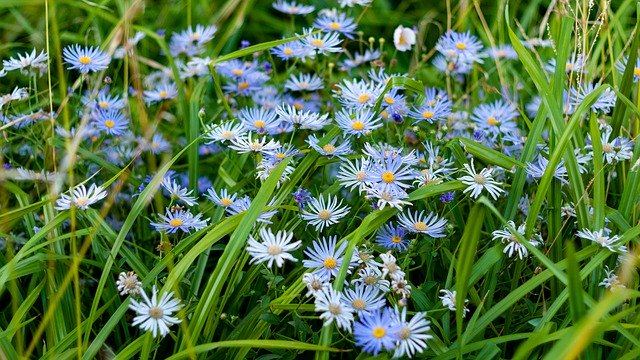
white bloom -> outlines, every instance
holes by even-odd
[[[338,220],[342,218],[348,214],[350,210],[349,206],[342,207],[342,200],[338,201],[337,196],[332,197],[328,196],[326,203],[322,196],[312,199],[308,204],[306,209],[301,212],[301,217],[315,227],[317,231],[322,231],[324,227],[328,227],[338,222]]]
[[[181,200],[189,206],[197,205],[196,197],[192,196],[193,190],[189,191],[188,189],[181,186],[174,180],[169,177],[165,177],[161,185],[168,192],[170,197],[175,200]]]
[[[281,146],[279,142],[272,139],[270,139],[267,143],[267,139],[265,137],[261,138],[258,137],[252,138],[252,133],[249,133],[245,136],[247,137],[243,136],[232,139],[232,143],[229,147],[236,150],[240,153],[247,153],[251,152],[260,153],[265,153],[278,148]]]
[[[125,273],[126,272],[121,272],[118,279],[116,283],[120,295],[124,295],[131,294],[136,295],[140,294],[141,290],[142,283],[139,281],[136,273],[132,271]]]
[[[408,322],[406,318],[406,307],[403,307],[401,312],[396,307],[397,321],[400,328],[397,334],[399,341],[393,356],[397,358],[405,356],[411,357],[417,353],[421,353],[427,348],[426,340],[433,338],[433,336],[427,333],[430,331],[430,323],[426,318],[426,313],[422,312],[416,313]]]
[[[351,333],[351,324],[354,318],[353,313],[353,309],[342,301],[342,294],[329,287],[318,294],[315,301],[315,312],[322,312],[320,318],[324,320],[324,326],[329,326],[334,320],[338,327]]]
[[[492,232],[493,240],[499,240],[503,243],[508,242],[502,253],[508,254],[509,257],[513,257],[515,253],[521,260],[529,256],[527,249],[520,241],[516,235],[512,232],[508,226],[507,226],[500,230],[496,230]],[[507,224],[523,237],[525,234],[525,224],[520,225],[517,229],[514,222],[510,220]],[[541,237],[534,235],[535,239],[529,240],[530,244],[535,247],[541,244]]]
[[[290,243],[293,236],[293,232],[279,231],[274,235],[271,229],[262,228],[260,231],[260,239],[263,242],[259,242],[250,235],[248,242],[247,251],[252,257],[251,263],[257,263],[268,262],[267,266],[271,267],[274,261],[277,267],[282,267],[286,259],[294,262],[298,261],[289,252],[293,251],[300,247],[301,241]]]
[[[601,246],[613,252],[618,252],[625,253],[628,249],[624,246],[619,244],[620,236],[616,235],[612,236],[610,234],[611,231],[607,227],[595,231],[591,231],[587,229],[583,229],[577,232],[577,236],[581,238],[595,242]]]
[[[394,34],[394,44],[397,50],[403,52],[411,49],[412,45],[416,44],[416,35],[414,31],[409,28],[405,28],[400,25],[395,29]]]
[[[302,280],[305,284],[308,290],[306,296],[312,296],[316,297],[326,289],[327,289],[331,286],[327,279],[324,278],[315,273],[305,273]]]
[[[473,159],[470,165],[465,163],[464,166],[467,174],[459,179],[463,184],[469,186],[462,192],[464,193],[471,192],[470,196],[475,199],[475,198],[479,197],[483,190],[486,190],[495,201],[504,190],[499,187],[502,183],[495,181],[492,176],[492,169],[488,168],[483,169],[478,173],[475,169]]]
[[[397,264],[396,259],[390,252],[384,254],[380,254],[380,257],[383,262],[382,273],[383,277],[388,275],[390,279],[394,280],[403,279],[405,274]]]
[[[89,206],[106,197],[107,193],[101,186],[97,186],[93,183],[90,187],[88,191],[83,183],[72,190],[70,190],[71,195],[62,194],[56,203],[55,210],[68,210],[73,205],[79,209],[84,210],[88,209]]]
[[[245,135],[246,132],[243,126],[230,121],[219,125],[209,125],[205,126],[204,131],[207,135],[204,135],[204,139],[208,140],[207,144],[218,142],[222,142],[231,141]]]
[[[175,312],[179,311],[181,307],[179,299],[173,299],[173,292],[169,293],[164,293],[158,302],[157,290],[154,284],[152,292],[152,297],[150,300],[144,290],[140,291],[143,298],[142,303],[132,299],[129,308],[135,311],[137,314],[133,321],[132,326],[139,325],[142,330],[150,331],[154,337],[159,335],[164,336],[169,333],[169,326],[180,323],[182,321],[176,317],[170,316]]]
[[[615,269],[611,270],[606,265],[605,267],[605,272],[606,276],[605,277],[598,285],[604,287],[608,289],[613,288],[625,288],[625,286],[620,282],[616,273],[615,274]]]
[[[444,289],[440,290],[440,291],[444,295],[439,297],[441,299],[443,306],[447,307],[452,311],[456,311],[456,295],[457,295],[456,291],[451,291]],[[463,310],[463,315],[467,315],[465,314],[470,310],[465,306]],[[465,299],[465,304],[468,303],[468,299]]]

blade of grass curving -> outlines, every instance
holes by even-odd
[[[156,174],[138,197],[127,216],[118,235],[113,244],[110,255],[105,263],[101,277],[96,288],[94,299],[87,319],[91,328],[95,319],[93,314],[96,310],[101,299],[101,296],[107,281],[112,279],[111,268],[124,242],[126,236],[129,232],[140,215],[152,199],[160,185],[166,173],[175,162],[179,158],[192,146],[198,141],[196,139],[184,148],[170,160],[160,168]],[[84,345],[88,344],[90,333],[87,333],[84,340]]]
[[[566,257],[568,264],[567,270],[568,278],[568,283],[569,309],[574,324],[578,323],[585,313],[586,312],[584,303],[582,282],[580,278],[580,270],[579,265],[575,257],[575,250],[572,242],[568,241],[566,244]]]
[[[207,320],[218,313],[218,303],[223,286],[225,285],[232,267],[239,255],[244,249],[248,237],[258,217],[262,212],[270,199],[282,174],[291,158],[286,158],[274,168],[268,178],[262,185],[256,196],[236,229],[232,234],[230,239],[212,274],[204,292],[205,296],[199,301],[189,326],[189,335],[185,336],[180,344],[180,349],[191,348],[197,341],[198,337],[202,336],[206,339],[213,337],[214,328],[205,328]]]
[[[539,182],[537,192],[526,221],[526,226],[525,237],[530,237],[543,203],[545,197],[541,195],[546,193],[550,186],[556,169],[562,159],[563,154],[568,171],[571,165],[566,161],[569,156],[575,160],[573,152],[570,148],[570,142],[572,137],[577,133],[579,124],[583,115],[598,98],[602,92],[606,89],[607,85],[599,85],[593,92],[586,96],[584,101],[579,105],[563,132],[549,157],[549,161],[542,177]],[[581,177],[578,185],[572,182],[575,180],[570,176],[569,182],[574,194],[574,202],[579,209],[578,202],[584,202],[584,190],[580,190],[582,183]],[[579,220],[579,226],[584,226],[588,223]],[[577,171],[577,164],[574,169]]]
[[[471,154],[485,163],[502,167],[508,171],[512,171],[516,168],[524,168],[525,164],[488,147],[467,138],[458,137],[451,140],[454,141],[459,140],[465,151]]]
[[[202,77],[197,83],[190,96],[189,103],[189,120],[184,122],[187,139],[187,143],[190,143],[200,136],[200,124],[199,113],[201,98],[207,85],[209,80],[207,77]],[[198,154],[199,146],[193,146],[187,151],[189,187],[191,189],[197,194],[198,190],[198,181],[199,171],[198,167],[199,153]]]
[[[41,294],[41,292],[45,284],[45,280],[39,282],[37,286],[31,290],[28,296],[22,300],[20,306],[17,310],[13,315],[9,324],[0,334],[0,338],[6,339],[10,342],[13,337],[15,332],[21,329],[24,330],[24,325],[23,320],[35,302]]]
[[[455,286],[456,290],[456,321],[457,335],[461,343],[460,349],[464,344],[465,339],[462,336],[465,301],[468,290],[470,277],[484,221],[484,207],[481,202],[477,202],[471,210],[460,241],[458,254],[456,262],[456,282]]]
[[[594,176],[593,185],[593,197],[592,206],[594,210],[594,229],[600,229],[604,227],[605,205],[606,207],[605,181],[603,167],[603,152],[602,143],[598,140],[601,138],[596,115],[592,113],[589,121],[591,138],[596,140],[592,141],[593,155]]]
[[[339,349],[296,341],[278,340],[270,340],[253,339],[251,340],[239,340],[223,341],[199,345],[194,347],[192,353],[187,351],[179,352],[165,359],[172,360],[182,359],[194,354],[199,354],[220,348],[250,348],[273,349],[282,349],[302,351],[322,351],[339,352]]]

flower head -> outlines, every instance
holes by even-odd
[[[179,311],[182,307],[179,300],[173,298],[173,292],[169,293],[164,293],[158,301],[158,293],[154,284],[152,291],[152,296],[150,300],[144,290],[140,291],[143,301],[138,302],[132,298],[129,308],[135,311],[137,315],[134,319],[132,325],[134,326],[139,325],[142,330],[150,331],[154,337],[160,336],[165,337],[170,331],[169,326],[180,323],[182,321],[173,315],[173,313]]]
[[[293,232],[279,231],[275,234],[270,229],[262,228],[260,231],[260,242],[256,240],[250,234],[248,242],[247,251],[252,257],[251,263],[255,263],[268,262],[266,266],[271,267],[274,261],[277,267],[282,267],[286,259],[294,262],[298,261],[289,252],[296,250],[300,246],[301,241],[290,242],[293,236]]]
[[[334,197],[328,196],[327,201],[322,196],[312,199],[309,203],[307,209],[302,210],[301,214],[301,218],[307,221],[316,228],[316,230],[321,232],[323,229],[337,223],[342,218],[348,214],[350,210],[350,206],[342,206],[342,199],[338,203],[338,199],[335,195]]]
[[[140,294],[142,290],[142,283],[139,281],[136,273],[132,271],[125,273],[126,272],[121,272],[118,279],[116,283],[120,295],[125,295],[129,294],[136,295]]]
[[[62,194],[60,198],[57,200],[55,209],[60,210],[67,210],[74,206],[81,210],[86,210],[93,204],[103,199],[107,196],[107,193],[102,186],[91,185],[89,189],[87,190],[83,183],[70,191],[70,195]]]
[[[68,70],[77,69],[81,73],[85,74],[89,72],[95,72],[107,69],[111,60],[108,55],[100,50],[96,47],[86,47],[84,48],[77,44],[68,46],[63,49],[63,60],[69,65]]]
[[[410,28],[406,28],[400,25],[394,30],[394,38],[393,36],[395,46],[398,51],[403,52],[411,49],[411,48],[416,42],[416,35],[414,31]]]
[[[472,160],[470,165],[465,163],[464,166],[467,175],[460,177],[459,179],[463,184],[469,186],[462,192],[465,193],[470,192],[470,195],[473,199],[479,197],[483,190],[486,190],[495,201],[504,190],[499,187],[502,183],[495,181],[492,176],[492,169],[488,168],[483,169],[479,172],[476,172],[473,160]]]
[[[362,350],[371,353],[376,357],[382,349],[389,351],[394,350],[396,346],[396,342],[399,340],[398,335],[400,328],[397,323],[393,321],[393,315],[388,307],[383,310],[377,310],[369,314],[365,314],[361,315],[359,320],[354,325],[354,338],[357,346],[362,348]]]

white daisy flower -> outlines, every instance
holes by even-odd
[[[259,138],[259,137],[252,138],[252,133],[249,132],[246,136],[237,137],[231,140],[232,143],[229,147],[236,150],[240,153],[248,153],[252,152],[257,153],[263,153],[263,154],[276,149],[281,146],[279,142],[272,139],[267,140],[266,137]]]
[[[171,179],[171,177],[165,177],[161,184],[164,189],[168,192],[170,197],[174,200],[179,200],[183,202],[189,206],[197,205],[196,197],[192,196],[193,190],[189,191],[188,189],[181,186],[174,180]]]
[[[456,311],[456,295],[457,295],[456,291],[450,291],[446,289],[443,289],[439,291],[444,294],[443,295],[439,297],[441,299],[443,306],[447,307],[452,311]],[[467,315],[465,314],[470,310],[465,306],[463,310],[463,315]],[[465,305],[470,300],[466,299],[465,299]]]
[[[81,210],[86,210],[93,204],[103,199],[107,196],[107,192],[100,186],[92,184],[88,190],[86,188],[83,183],[72,190],[70,190],[71,195],[61,194],[60,198],[56,201],[56,205],[55,209],[60,210],[66,210],[70,209],[72,205]]]
[[[246,132],[245,128],[241,125],[231,121],[218,125],[209,125],[205,126],[204,133],[205,131],[204,139],[208,140],[207,144],[218,142],[232,141],[240,137],[244,136]]]
[[[383,263],[382,272],[382,276],[384,277],[388,275],[390,279],[404,279],[405,274],[397,264],[396,259],[391,253],[392,252],[388,252],[380,255],[380,257]]]
[[[170,315],[180,310],[182,306],[179,300],[173,298],[173,292],[169,293],[164,293],[158,301],[158,296],[155,284],[152,291],[152,299],[148,297],[144,290],[140,291],[143,301],[139,302],[132,299],[129,308],[135,311],[137,314],[133,321],[132,326],[140,325],[141,330],[150,331],[154,337],[160,336],[165,337],[169,332],[169,326],[180,323],[182,320]]]
[[[610,236],[611,231],[607,227],[595,231],[591,231],[587,228],[578,231],[576,235],[581,238],[595,242],[604,248],[606,248],[613,252],[627,253],[627,248],[617,242],[622,238],[618,235]]]
[[[128,294],[137,295],[141,293],[141,289],[142,283],[139,281],[136,272],[130,271],[126,273],[125,272],[121,272],[118,279],[116,283],[120,295],[126,295]]]
[[[337,223],[342,218],[348,214],[350,210],[349,206],[342,207],[342,200],[338,201],[337,196],[332,197],[328,196],[326,203],[322,196],[312,199],[301,213],[301,218],[307,221],[316,228],[316,230],[320,232],[325,228]]]
[[[351,283],[354,284],[362,284],[368,287],[373,287],[378,289],[384,293],[389,292],[390,288],[390,282],[384,278],[385,274],[381,270],[376,267],[367,266],[358,270],[358,278],[352,280]],[[404,273],[401,274],[404,276]]]
[[[377,288],[359,283],[352,289],[345,289],[343,293],[343,303],[352,308],[358,315],[365,314],[369,314],[373,311],[383,308],[386,304],[386,301],[382,292]]]
[[[507,224],[509,225],[500,230],[496,230],[492,232],[493,240],[499,240],[503,243],[507,242],[508,243],[502,252],[511,257],[516,254],[521,261],[529,255],[528,251],[515,234],[510,230],[509,226],[522,236],[525,236],[525,223],[516,228],[515,224],[511,219]],[[530,244],[535,247],[539,246],[543,242],[540,236],[536,234],[533,239],[529,240]]]
[[[412,45],[416,44],[416,35],[414,31],[410,28],[406,28],[400,25],[395,29],[394,34],[394,45],[398,51],[403,52],[411,49]]]
[[[230,206],[234,204],[235,201],[238,194],[232,193],[230,195],[227,189],[221,189],[219,195],[213,188],[209,188],[204,196],[206,197],[216,204],[225,208]]]
[[[353,313],[353,309],[342,301],[342,294],[329,287],[318,294],[315,300],[315,312],[322,312],[320,318],[324,320],[324,326],[329,326],[334,320],[338,327],[350,333],[351,333],[351,325],[354,318]]]
[[[340,184],[346,188],[353,190],[357,188],[359,192],[365,191],[366,181],[370,175],[370,170],[369,161],[364,157],[359,160],[357,159],[352,162],[346,159],[341,165],[337,178]]]
[[[403,307],[400,312],[396,306],[395,311],[397,317],[396,321],[400,328],[397,334],[399,339],[394,354],[394,358],[399,358],[405,356],[411,357],[417,353],[422,353],[427,347],[426,341],[433,338],[433,336],[428,334],[430,330],[429,322],[426,318],[426,313],[422,312],[417,313],[407,322],[407,307]]]
[[[324,290],[329,288],[331,285],[328,280],[322,277],[315,273],[304,273],[302,281],[306,286],[308,290],[306,294],[307,297],[312,295],[316,297]]]
[[[489,168],[482,169],[478,174],[475,169],[473,159],[470,165],[465,163],[464,167],[468,175],[463,176],[459,179],[463,184],[469,186],[462,192],[464,193],[471,192],[470,196],[475,199],[479,197],[483,190],[486,190],[491,196],[495,200],[505,191],[498,186],[503,184],[502,183],[495,181],[492,176],[493,169]]]
[[[447,219],[438,219],[437,215],[433,213],[429,213],[425,218],[424,211],[415,211],[413,214],[409,211],[408,213],[404,213],[398,216],[398,220],[401,226],[405,228],[407,231],[415,233],[423,233],[434,238],[440,238],[445,236],[444,230],[447,224]]]
[[[256,263],[268,262],[266,266],[271,267],[275,261],[277,267],[281,268],[285,260],[296,262],[298,261],[289,252],[293,251],[300,247],[301,241],[290,243],[293,236],[293,232],[279,231],[274,235],[271,229],[262,228],[260,231],[260,242],[254,239],[252,235],[249,236],[247,251],[252,257],[251,263]]]
[[[329,279],[337,275],[344,259],[344,253],[347,246],[347,242],[343,242],[340,246],[336,248],[337,237],[333,236],[312,242],[312,247],[307,248],[304,252],[304,255],[310,259],[303,260],[303,267],[312,269],[316,269],[313,273],[318,275],[322,279]],[[349,267],[355,266],[355,264],[352,260]]]
[[[608,289],[615,288],[625,288],[625,286],[620,282],[618,277],[615,271],[615,269],[610,270],[607,265],[606,267],[605,265],[605,272],[606,276],[605,277],[598,285],[604,287]]]

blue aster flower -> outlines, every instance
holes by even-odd
[[[303,45],[301,41],[298,40],[279,45],[271,49],[271,53],[277,57],[283,60],[288,60],[294,58],[303,59],[312,56],[312,51],[311,51]]]
[[[616,99],[616,93],[609,87],[604,90],[595,102],[590,107],[592,111],[596,112],[600,111],[607,114],[615,105]],[[570,93],[571,105],[576,109],[584,100],[584,99],[596,89],[596,85],[591,83],[581,84],[578,88],[571,88]]]
[[[353,39],[353,35],[357,27],[354,22],[353,18],[348,17],[343,13],[336,13],[338,14],[325,15],[319,16],[314,22],[313,26],[326,32],[335,32],[340,33],[344,35],[349,39]]]
[[[517,130],[517,125],[514,120],[519,114],[516,108],[503,100],[498,100],[489,104],[482,104],[475,108],[471,117],[472,121],[476,124],[477,128],[483,131],[495,139],[500,133],[505,134]]]
[[[321,78],[314,74],[301,74],[297,77],[293,73],[285,83],[284,88],[293,91],[313,91],[322,89],[324,86]]]
[[[363,64],[377,59],[380,57],[381,53],[379,50],[365,50],[364,55],[357,52],[354,54],[353,59],[344,59],[340,65],[341,70],[349,70],[355,67],[359,66]]]
[[[303,30],[303,36],[300,40],[305,47],[316,52],[325,55],[328,53],[342,52],[343,50],[340,46],[342,41],[339,36],[339,33],[334,32],[328,33],[322,33],[314,34],[314,28],[308,28]]]
[[[291,15],[303,15],[308,14],[314,11],[316,7],[312,6],[299,4],[294,1],[290,2],[282,0],[278,0],[272,4],[273,8],[283,13]]]
[[[470,64],[476,62],[482,62],[481,60],[483,45],[476,37],[470,34],[470,32],[460,33],[448,29],[448,31],[440,37],[436,44],[435,49],[449,60],[457,59],[458,60]]]
[[[294,200],[298,205],[300,210],[304,209],[305,204],[312,200],[311,192],[307,190],[300,187],[296,191],[292,193],[293,198],[294,196]]]
[[[634,83],[638,82],[639,79],[640,81],[640,58],[637,58],[636,61],[633,71],[633,81]],[[615,64],[615,68],[621,73],[624,73],[625,69],[626,69],[629,57],[625,56],[624,58],[619,61]]]
[[[239,112],[237,116],[246,131],[254,131],[260,134],[271,133],[276,129],[279,123],[278,116],[274,111],[260,107],[255,107],[253,108],[244,108]]]
[[[128,129],[129,122],[125,115],[118,110],[113,109],[111,110],[98,110],[93,120],[93,124],[98,131],[104,132],[109,135],[118,136],[123,135]]]
[[[491,48],[486,52],[490,57],[494,59],[498,59],[517,60],[518,56],[512,46],[507,44],[503,44]]]
[[[176,86],[174,83],[160,83],[156,88],[152,90],[144,91],[144,99],[147,104],[152,104],[158,102],[175,98],[178,94]]]
[[[82,47],[76,44],[68,46],[63,49],[63,58],[66,64],[72,65],[67,70],[77,69],[81,73],[85,74],[89,72],[95,72],[107,69],[110,62],[109,56],[96,47]]]
[[[378,233],[376,237],[376,243],[386,249],[391,250],[405,251],[409,248],[410,240],[405,237],[405,229],[399,226],[395,226],[391,223],[386,223],[381,229]]]
[[[345,134],[358,137],[369,134],[372,131],[382,126],[380,119],[371,109],[365,109],[360,111],[356,110],[343,109],[335,115],[335,119],[338,125]]]
[[[401,329],[394,317],[392,312],[388,307],[383,310],[376,310],[368,314],[361,314],[359,321],[355,322],[353,332],[356,346],[361,347],[363,351],[371,353],[375,356],[383,350],[391,351],[396,348],[396,343],[400,340],[398,334]]]

